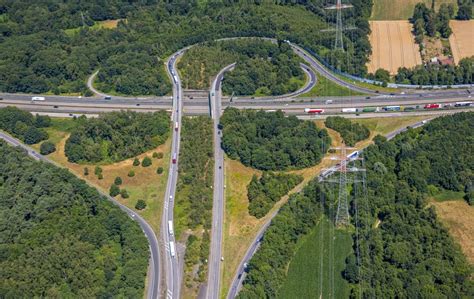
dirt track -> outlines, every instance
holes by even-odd
[[[396,74],[399,67],[412,67],[421,63],[421,58],[418,45],[415,43],[413,34],[411,33],[412,25],[407,21],[370,21],[372,32],[369,38],[372,48],[372,54],[370,58],[370,62],[367,64],[369,73],[374,73],[377,69],[382,68],[387,70],[392,74]]]
[[[467,21],[463,21],[451,20],[450,25],[454,33],[450,36],[449,40],[455,62],[457,65],[462,58],[469,57],[474,55],[474,47],[473,43],[474,37],[474,20]]]

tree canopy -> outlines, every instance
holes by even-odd
[[[370,133],[369,129],[365,126],[357,123],[354,123],[350,120],[343,117],[336,116],[332,117],[327,117],[325,121],[325,126],[336,131],[340,134],[346,144],[353,147],[356,143],[369,137]]]
[[[313,166],[319,162],[330,144],[330,139],[326,131],[318,129],[313,122],[300,120],[293,116],[286,117],[282,111],[272,112],[245,110],[239,110],[235,108],[227,108],[221,119],[223,130],[222,148],[231,159],[239,159],[244,165],[263,170],[283,170]]]
[[[169,115],[164,111],[149,113],[139,113],[131,111],[122,111],[102,114],[97,118],[89,118],[81,117],[77,119],[78,125],[74,128],[66,142],[65,149],[65,154],[70,162],[81,163],[90,162],[94,163],[101,162],[115,162],[136,156],[154,148],[164,143],[169,136],[170,126]]]
[[[0,297],[6,298],[33,297],[79,297],[83,298],[104,297],[142,297],[149,256],[147,241],[138,224],[87,184],[64,169],[33,160],[21,149],[8,146],[4,141],[0,139],[0,220]]]
[[[19,109],[18,107],[10,107],[0,108],[0,129],[9,133],[27,144],[35,144],[41,141],[48,139],[48,135],[46,131],[41,128],[50,126],[51,122],[50,118],[47,116],[40,116],[38,115],[34,116],[30,113]]]

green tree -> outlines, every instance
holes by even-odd
[[[133,166],[137,166],[140,165],[140,162],[138,158],[135,158],[133,162]]]
[[[53,143],[49,141],[46,141],[42,143],[40,147],[40,154],[45,155],[47,155],[56,151],[56,147],[55,147],[54,143]]]
[[[140,210],[142,210],[146,208],[146,206],[147,206],[145,201],[141,199],[139,200],[138,200],[135,206],[135,209]]]
[[[122,183],[122,181],[121,177],[116,177],[114,181],[114,184],[118,186],[120,186]]]
[[[99,166],[95,166],[94,170],[94,174],[97,175],[102,174],[103,171],[101,167]]]
[[[456,18],[459,20],[470,20],[472,17],[472,0],[458,0],[458,12]]]
[[[152,161],[147,155],[142,161],[141,165],[143,166],[141,167],[148,167],[152,165]]]
[[[112,184],[109,190],[109,195],[113,197],[117,196],[120,192],[121,192],[119,187],[117,185],[113,184]]]
[[[130,170],[128,173],[128,177],[134,177],[135,175],[135,174],[134,170]]]
[[[120,192],[121,197],[125,199],[130,197],[129,196],[129,195],[126,189],[121,189]]]
[[[163,167],[158,167],[157,170],[157,174],[162,174],[164,171]]]
[[[89,175],[89,171],[88,167],[85,167],[83,171],[83,173],[86,177],[87,176]]]

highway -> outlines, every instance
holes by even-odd
[[[236,297],[241,288],[246,275],[245,269],[247,265],[255,253],[258,249],[266,231],[270,225],[272,220],[279,213],[276,210],[267,221],[263,225],[250,245],[240,263],[234,276],[230,286],[229,291],[227,295],[227,299],[232,299]],[[392,139],[397,135],[407,130],[407,128],[400,128],[385,135],[388,139]],[[431,120],[434,117],[427,117],[427,120],[422,121],[414,124],[409,127],[416,128],[422,126]],[[323,175],[326,177],[333,173],[330,171]],[[333,167],[329,169],[333,169],[337,166],[333,166]]]
[[[208,265],[208,278],[206,291],[207,293],[206,298],[211,299],[218,299],[220,294],[221,263],[222,251],[222,244],[224,209],[225,205],[224,188],[225,177],[224,170],[224,152],[221,147],[222,132],[218,127],[220,120],[221,110],[221,83],[225,72],[234,68],[235,62],[221,70],[212,83],[210,95],[211,110],[211,115],[214,125],[214,172],[212,226],[211,235],[210,255]]]
[[[182,273],[179,261],[180,256],[174,233],[170,231],[169,224],[171,222],[174,229],[174,206],[178,176],[178,168],[180,143],[181,121],[183,108],[182,105],[182,93],[181,82],[176,67],[176,60],[183,52],[179,51],[170,57],[167,63],[167,70],[173,82],[173,104],[171,114],[171,118],[173,126],[171,153],[167,185],[165,193],[163,214],[162,219],[161,233],[165,252],[164,257],[166,289],[166,298],[180,298],[180,294],[182,277]]]
[[[160,249],[157,237],[149,224],[136,212],[123,205],[107,194],[97,189],[100,194],[119,207],[123,211],[128,214],[131,218],[139,224],[148,240],[150,248],[150,266],[148,274],[148,280],[147,299],[154,299],[159,298],[160,290]],[[0,131],[0,138],[13,146],[22,147],[34,160],[41,161],[52,164],[58,167],[62,167],[53,161],[35,151],[35,150],[7,134]]]

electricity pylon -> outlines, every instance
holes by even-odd
[[[349,4],[342,4],[342,0],[337,0],[336,4],[325,8],[327,10],[336,10],[336,27],[335,29],[323,30],[326,31],[336,31],[336,37],[334,47],[335,49],[339,49],[343,51],[344,51],[343,32],[344,30],[353,29],[355,28],[346,28],[343,26],[342,15],[342,10],[345,9],[352,8],[353,6]]]

